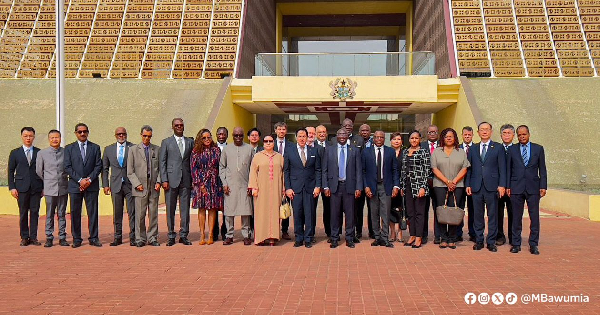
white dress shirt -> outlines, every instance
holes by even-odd
[[[490,140],[488,140],[488,141],[484,143],[485,142],[480,142],[480,157],[483,151],[483,145],[486,145],[486,152],[489,151],[490,147]]]

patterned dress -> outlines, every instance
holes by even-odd
[[[219,164],[221,152],[218,147],[205,148],[202,152],[193,151],[190,158],[192,182],[192,207],[195,209],[222,209],[224,200],[223,189],[219,177]],[[201,190],[202,185],[206,188],[207,194],[203,194]]]

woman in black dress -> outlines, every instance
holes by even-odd
[[[403,243],[402,231],[400,225],[403,218],[402,214],[403,212],[402,197],[400,193],[396,197],[392,198],[391,205],[390,217],[389,230],[389,238],[390,242],[397,241]],[[402,144],[402,134],[399,132],[395,132],[390,135],[391,146],[395,151],[396,157],[398,161],[399,168],[401,168],[403,147]]]

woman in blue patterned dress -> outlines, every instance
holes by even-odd
[[[192,208],[198,209],[198,217],[201,236],[199,245],[209,244],[213,244],[213,230],[218,210],[223,207],[223,189],[219,182],[219,164],[221,151],[213,141],[211,133],[208,129],[201,129],[196,137],[194,148],[192,152],[190,162],[191,166],[192,184]],[[208,210],[208,220],[209,232],[208,241],[205,241],[206,210]]]

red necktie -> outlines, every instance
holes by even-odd
[[[470,146],[469,145],[465,145],[465,150],[466,148],[465,152],[468,156]]]
[[[431,144],[430,154],[434,154],[433,153],[435,149],[434,143],[432,141]]]

